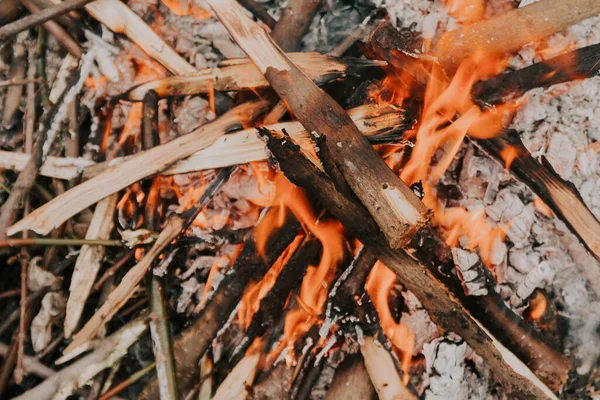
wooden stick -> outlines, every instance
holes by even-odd
[[[34,374],[42,378],[48,378],[56,373],[55,371],[43,364],[38,361],[38,359],[29,356],[25,356],[23,360],[23,365],[26,374]],[[3,343],[0,343],[0,354],[4,359],[8,354],[9,346]]]
[[[438,42],[434,45],[433,54],[445,69],[450,72],[455,71],[461,61],[477,51],[484,51],[490,54],[502,54],[514,52],[527,43],[534,42],[555,33],[563,30],[588,18],[600,13],[600,2],[593,0],[573,0],[566,2],[562,0],[541,0],[524,7],[512,10],[499,16],[464,26],[456,30],[444,33]]]
[[[64,325],[64,332],[65,338],[69,339],[79,323],[86,301],[89,295],[101,265],[105,250],[104,246],[92,246],[84,245],[81,249],[74,268],[69,289],[70,294],[67,301]],[[108,240],[113,229],[113,217],[118,198],[118,194],[113,194],[101,200],[97,205],[95,209],[88,229],[86,235],[86,240]]]
[[[298,156],[298,150],[290,139],[272,134],[267,144],[276,157],[282,170],[292,182],[305,188],[320,200],[323,205],[342,222],[349,232],[363,242],[382,262],[396,273],[399,279],[421,302],[433,318],[444,330],[456,332],[464,338],[478,355],[484,358],[496,378],[509,393],[519,393],[540,398],[556,398],[552,391],[533,374],[530,369],[508,350],[475,320],[458,300],[430,270],[418,264],[403,251],[392,249],[382,240],[382,235],[364,207],[358,201],[342,196],[333,183],[306,159]]]
[[[474,101],[485,104],[492,105],[500,104],[516,98],[535,88],[547,87],[557,84],[570,81],[584,79],[597,75],[600,71],[600,44],[595,44],[537,63],[523,69],[499,75],[493,78],[475,83],[472,90],[472,96]]]
[[[58,42],[62,44],[73,57],[80,58],[83,53],[81,47],[65,29],[55,21],[48,20],[42,24],[45,30],[54,36]],[[21,0],[21,3],[34,15],[43,11],[40,7],[30,0]]]
[[[420,202],[418,198],[383,161],[343,110],[333,99],[323,92],[304,74],[294,65],[259,26],[245,15],[234,0],[207,0],[220,21],[225,25],[234,39],[249,56],[271,84],[273,88],[288,105],[290,109],[307,130],[328,137],[329,151],[335,155],[336,165],[352,189],[367,207],[384,233],[388,243],[395,248],[405,245],[420,228],[428,223],[432,213]]]
[[[210,146],[176,163],[162,173],[168,175],[208,169],[217,168],[263,160],[268,157],[264,144],[257,136],[254,127],[238,132],[229,134],[218,139]],[[383,108],[373,105],[367,105],[348,110],[349,115],[365,136],[375,138],[379,136],[397,133],[399,138],[402,132],[411,125],[411,121],[405,118],[404,112],[391,108]],[[61,179],[69,180],[77,177],[83,172],[83,178],[91,178],[122,162],[138,156],[118,158],[109,162],[96,164],[89,160],[81,158],[63,158],[49,156],[40,170],[40,175]],[[298,121],[270,125],[265,128],[272,130],[285,130],[297,142],[308,151],[313,147],[311,137]],[[16,171],[22,171],[30,157],[26,154],[0,150],[0,168]]]
[[[298,51],[300,48],[301,42],[317,12],[322,4],[322,0],[290,0],[284,10],[282,15],[272,32],[271,36],[283,51],[287,52]]]
[[[266,24],[270,29],[274,28],[277,22],[266,10],[263,6],[259,4],[254,0],[239,0],[239,3],[245,8],[252,12],[254,15],[256,17]]]
[[[269,83],[249,59],[239,59],[237,60],[224,60],[219,67],[200,70],[192,75],[171,77],[153,81],[136,86],[121,96],[129,101],[141,101],[147,91],[153,90],[161,97],[190,95],[202,93],[209,93],[214,90],[221,91],[236,91],[269,87]],[[341,78],[353,73],[362,68],[380,66],[384,66],[386,62],[366,60],[354,58],[337,58],[313,52],[311,53],[292,53],[288,56],[303,70],[310,79],[321,85],[333,80]]]
[[[67,13],[81,7],[94,0],[65,0],[64,2],[48,8],[20,19],[12,23],[0,27],[0,41],[5,40],[9,37],[30,28],[41,24],[46,21]]]
[[[24,229],[30,229],[44,235],[74,215],[105,197],[120,190],[137,181],[160,172],[178,160],[186,157],[210,145],[218,138],[233,128],[238,127],[241,121],[252,117],[267,106],[268,102],[263,100],[244,104],[239,106],[212,122],[203,126],[191,133],[161,146],[156,147],[128,160],[116,166],[103,174],[81,184],[54,199],[34,211],[28,216],[9,228],[8,234],[12,235]]]
[[[24,89],[22,85],[17,85],[15,86],[9,86],[4,101],[2,115],[2,126],[7,129],[12,127],[15,122],[15,116],[20,106],[23,90]],[[14,80],[21,81],[25,79],[27,59],[27,50],[25,44],[21,42],[14,43],[14,49],[8,75],[10,80]]]
[[[85,6],[86,11],[96,19],[101,22],[114,32],[124,34],[135,43],[151,57],[159,62],[174,74],[181,75],[193,74],[198,71],[169,46],[136,14],[124,3],[118,0],[97,0],[90,3]]]
[[[212,398],[214,400],[245,400],[248,396],[248,390],[251,387],[255,377],[260,359],[260,353],[255,353],[246,356],[236,365],[232,371],[221,384]]]

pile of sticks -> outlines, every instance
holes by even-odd
[[[422,73],[422,60],[414,60],[414,42],[384,23],[369,36],[367,46],[377,61],[308,53],[293,53],[320,5],[320,0],[292,0],[271,35],[244,12],[235,0],[205,0],[248,58],[223,61],[218,67],[199,71],[184,60],[123,3],[117,0],[71,0],[46,8],[22,2],[33,14],[0,28],[0,39],[42,23],[79,61],[63,94],[40,119],[35,140],[34,127],[28,124],[27,153],[0,152],[0,168],[20,172],[0,213],[0,242],[18,234],[54,235],[74,216],[97,203],[71,279],[71,296],[66,308],[65,337],[73,337],[60,361],[65,362],[93,346],[109,321],[128,303],[161,254],[179,238],[232,174],[235,165],[273,158],[287,179],[305,191],[322,216],[333,217],[343,224],[348,236],[360,240],[361,250],[353,257],[347,256],[347,270],[338,276],[329,297],[321,319],[339,325],[338,340],[359,326],[365,335],[358,341],[363,360],[348,358],[345,368],[339,368],[327,398],[351,398],[376,391],[380,398],[415,398],[415,393],[402,382],[402,368],[379,324],[377,314],[363,289],[368,274],[378,259],[395,272],[400,282],[417,297],[442,332],[457,332],[484,361],[509,398],[555,398],[567,380],[571,362],[505,304],[488,272],[485,277],[489,289],[485,296],[467,296],[457,274],[442,272],[454,270],[450,249],[431,226],[432,214],[413,191],[390,169],[372,145],[396,139],[413,123],[402,110],[365,105],[347,111],[319,86],[333,79],[342,79],[360,68],[394,68],[408,71],[424,83],[431,78]],[[210,374],[207,351],[240,302],[248,283],[259,281],[304,229],[295,215],[288,211],[282,224],[273,230],[262,255],[252,232],[244,237],[240,255],[190,327],[171,340],[160,279],[149,278],[150,311],[99,344],[93,352],[39,384],[22,397],[49,398],[55,391],[68,395],[78,388],[78,370],[87,365],[85,379],[90,379],[105,367],[105,359],[124,352],[143,333],[148,318],[156,357],[156,375],[141,392],[140,399],[175,398],[191,391],[212,393]],[[81,7],[114,32],[123,33],[172,73],[170,77],[135,86],[114,100],[143,101],[144,152],[97,163],[77,158],[50,157],[46,150],[84,78],[87,56],[68,32],[57,33],[59,16]],[[112,232],[117,192],[152,176],[222,168],[196,205],[185,213],[170,216],[152,244],[142,243],[143,256],[124,276],[82,328],[77,331],[88,296],[102,286],[103,277],[96,281],[105,244]],[[441,36],[434,46],[430,58],[451,75],[477,43],[494,43],[491,53],[506,54],[600,12],[600,4],[591,0],[576,0],[576,12],[565,12],[562,1],[544,0]],[[239,344],[231,351],[223,368],[230,373],[215,392],[214,398],[246,398],[260,359],[252,347],[262,339],[277,334],[278,315],[323,244],[307,231],[295,251],[290,255],[271,290],[266,294]],[[509,145],[519,150],[509,172],[529,186],[582,241],[593,256],[600,260],[600,226],[575,189],[552,170],[548,163],[534,159],[514,132],[506,131],[496,138],[474,140],[475,144],[497,160]],[[540,64],[477,83],[471,95],[484,107],[504,102],[531,89],[597,74],[600,48],[591,46]],[[243,102],[193,132],[160,146],[156,143],[158,100],[163,97],[269,88],[276,92],[261,99]],[[307,332],[312,344],[290,384],[277,384],[295,398],[306,398],[320,373],[319,328]],[[26,209],[20,221],[21,201],[33,187],[38,176],[83,181],[34,210]],[[23,365],[24,332],[35,300],[27,296],[26,288],[21,291],[20,330],[6,356],[0,379],[11,379],[6,365]],[[368,374],[372,383],[348,392],[342,383],[350,374],[356,380]],[[274,22],[257,4],[248,0],[241,3],[269,26]],[[282,211],[275,207],[267,209],[256,230]],[[267,112],[270,123],[244,130]],[[296,121],[276,123],[287,108]],[[254,390],[275,390],[268,381],[256,383]],[[147,217],[145,229],[156,231],[157,221]],[[523,20],[529,27],[527,38],[521,34]],[[35,73],[30,74],[27,85],[36,85]],[[133,257],[128,252],[119,268]],[[287,23],[298,27],[284,32]],[[23,262],[23,278],[27,272],[27,262]],[[591,281],[600,271],[590,271]]]

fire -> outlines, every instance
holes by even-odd
[[[501,158],[504,160],[505,164],[505,169],[509,170],[512,163],[519,155],[519,150],[514,146],[507,146],[507,147],[503,149],[500,153]]]
[[[529,313],[529,317],[533,320],[539,320],[544,314],[546,310],[547,306],[547,300],[545,296],[538,290],[536,290],[530,299]]]
[[[196,19],[200,20],[207,19],[211,17],[210,13],[205,9],[197,5],[196,5],[194,1],[186,0],[162,0],[162,3],[173,13],[178,16],[192,16]]]
[[[382,329],[395,347],[399,352],[403,374],[403,382],[405,386],[408,383],[409,373],[413,350],[415,345],[415,335],[407,326],[396,322],[391,312],[388,300],[389,295],[396,281],[396,274],[380,262],[377,262],[373,268],[366,282],[366,289],[371,297],[376,308],[381,322]]]
[[[536,208],[538,210],[548,217],[552,217],[554,215],[552,211],[548,205],[539,197],[534,198],[534,205]]]

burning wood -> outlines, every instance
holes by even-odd
[[[423,398],[497,396],[532,398],[567,396],[592,388],[600,345],[597,295],[600,291],[597,184],[593,93],[597,93],[597,20],[586,21],[562,35],[545,38],[600,11],[590,0],[578,0],[570,14],[558,0],[543,0],[511,10],[511,2],[386,0],[390,22],[370,36],[365,27],[379,25],[381,12],[311,0],[259,3],[239,1],[273,30],[252,21],[233,0],[207,0],[207,10],[187,0],[163,0],[154,3],[110,0],[72,0],[56,6],[47,0],[23,0],[26,11],[0,8],[0,19],[13,20],[28,10],[32,15],[0,29],[0,34],[24,30],[0,52],[0,96],[3,110],[0,157],[0,174],[0,235],[23,233],[23,237],[0,242],[0,259],[22,266],[20,280],[8,279],[0,288],[9,316],[0,328],[0,341],[11,340],[0,375],[0,393],[46,398],[54,392],[104,398],[141,392],[140,400],[162,397],[331,399],[337,397]],[[30,348],[48,362],[62,363],[97,345],[101,348],[33,388],[22,376]],[[548,129],[558,119],[542,107],[563,106],[562,127]],[[130,319],[137,321],[105,340],[99,339]],[[115,386],[112,379],[124,371],[138,371]],[[137,380],[154,369],[156,373],[143,388]],[[151,335],[141,337],[149,314]],[[45,42],[43,28],[56,37]],[[26,263],[28,254],[44,263]],[[563,83],[585,78],[581,86]],[[6,333],[20,319],[16,333]],[[121,357],[135,343],[130,357]],[[22,247],[19,259],[12,246]],[[66,349],[58,360],[56,348]]]

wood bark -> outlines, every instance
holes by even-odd
[[[322,91],[286,57],[265,32],[244,14],[234,0],[208,0],[208,3],[235,40],[249,56],[271,84],[273,88],[287,104],[292,112],[309,132],[328,137],[329,152],[335,155],[336,165],[352,189],[366,206],[383,232],[388,243],[394,248],[404,246],[419,229],[427,224],[431,218],[431,212],[420,202],[418,198],[389,168],[360,132],[342,108],[332,98]]]

